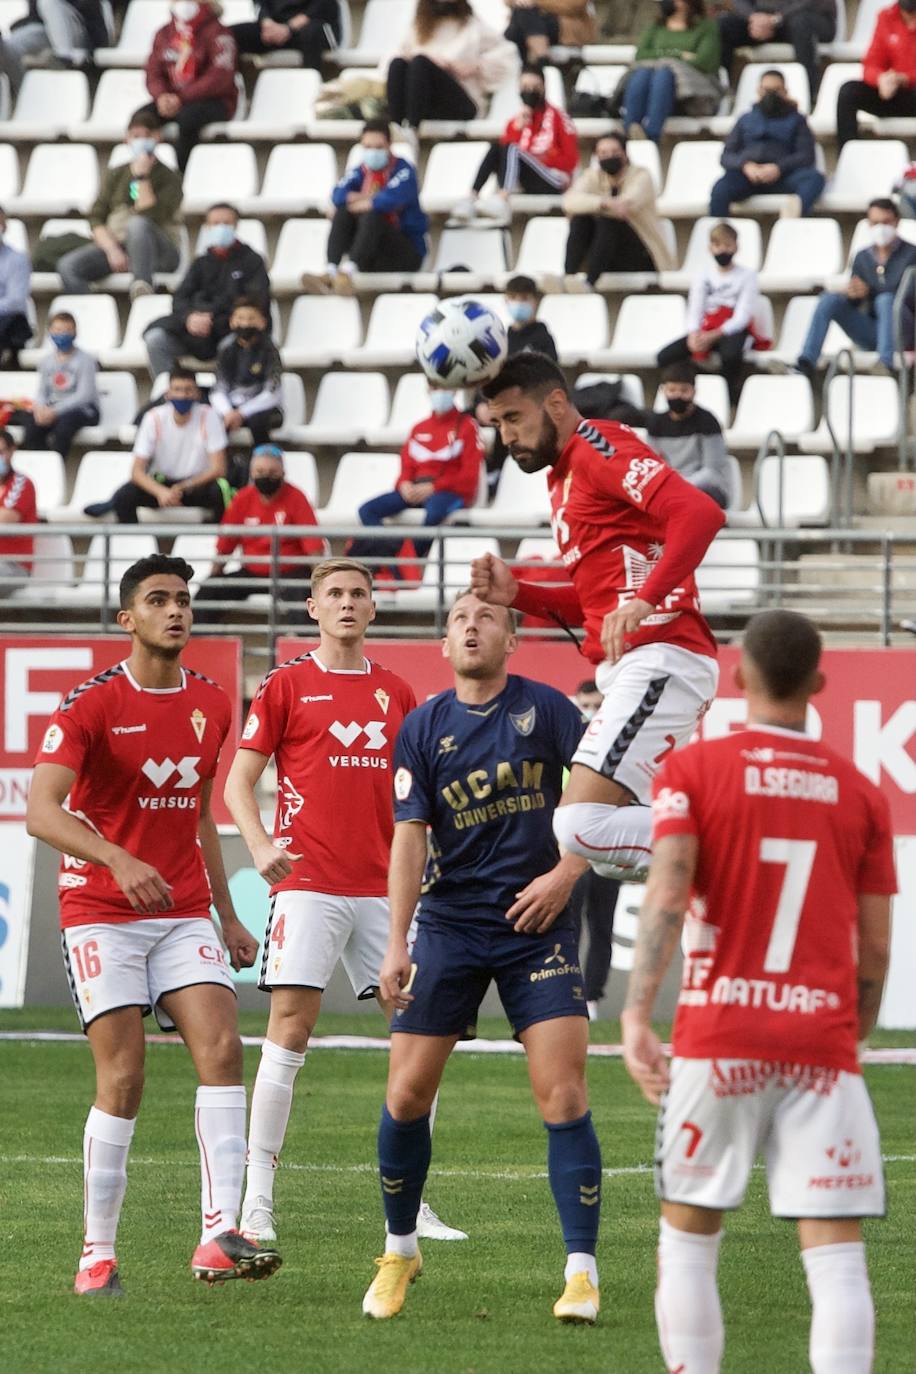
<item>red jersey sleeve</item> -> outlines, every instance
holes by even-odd
[[[647,506],[654,518],[661,520],[665,527],[664,553],[643,586],[640,597],[656,606],[697,569],[714,537],[725,524],[725,513],[710,497],[688,482],[675,471],[669,470],[667,480],[652,489]]]
[[[652,790],[653,842],[669,835],[695,835],[699,834],[694,793],[694,782],[688,754],[685,761],[685,751],[679,751],[668,757],[654,779]]]
[[[564,585],[546,585],[523,581],[519,581],[513,607],[523,614],[535,615],[542,618],[559,620],[570,626],[581,627],[584,623],[584,613],[575,588],[571,583]],[[558,576],[564,576],[562,570],[558,570]]]
[[[889,804],[885,796],[876,789],[869,794],[871,828],[867,845],[858,874],[857,892],[861,894],[873,894],[890,895],[896,893],[898,889],[895,870],[893,834]]]
[[[239,747],[256,751],[268,757],[274,754],[285,733],[289,713],[288,688],[292,680],[288,674],[279,673],[275,670],[262,681],[251,707],[241,738]]]
[[[13,472],[7,486],[2,502],[4,508],[16,512],[22,524],[37,524],[37,506],[35,489],[31,479],[24,474]]]

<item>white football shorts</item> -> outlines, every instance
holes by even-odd
[[[715,696],[718,683],[718,664],[715,659],[675,646],[655,642],[627,652],[616,665],[605,660],[596,671],[596,683],[604,698],[601,706],[587,726],[572,761],[581,764],[629,789],[641,804],[650,804],[652,781],[667,754],[688,742]]]
[[[762,1154],[765,1162],[772,1215],[784,1218],[852,1218],[885,1214],[884,1178],[878,1127],[862,1075],[842,1071],[746,1060],[674,1059],[670,1087],[659,1113],[656,1140],[656,1190],[661,1200],[729,1211],[741,1205],[754,1161]]]
[[[264,941],[259,987],[266,990],[279,986],[300,986],[325,990],[338,961],[342,963],[358,1000],[373,996],[378,986],[378,976],[387,946],[389,927],[389,905],[386,897],[352,897],[302,890],[279,891],[273,898]]]
[[[100,1015],[128,1006],[140,1006],[144,1016],[152,1010],[162,1030],[175,1030],[174,1024],[158,1003],[163,995],[195,984],[214,983],[235,990],[220,938],[212,921],[203,917],[187,918],[145,918],[119,923],[96,923],[65,928],[62,932],[62,948],[72,996],[84,1031]]]

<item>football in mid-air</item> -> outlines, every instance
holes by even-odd
[[[431,384],[449,388],[479,385],[496,375],[508,354],[508,339],[505,324],[487,305],[470,297],[458,297],[442,301],[424,318],[419,327],[416,344],[416,353],[420,366]]]

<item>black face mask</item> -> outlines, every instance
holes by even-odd
[[[270,497],[278,492],[283,482],[283,477],[262,476],[253,479],[253,484],[260,494],[266,497]]]
[[[599,165],[602,171],[611,176],[616,176],[622,171],[624,163],[622,157],[618,156],[612,156],[600,160]]]
[[[790,112],[794,107],[775,91],[768,91],[760,98],[759,108],[766,118],[778,118]]]
[[[458,14],[458,6],[450,0],[434,0],[431,9],[433,14],[438,17],[452,17]]]
[[[720,252],[713,255],[715,262],[721,267],[726,267],[731,264],[735,256],[734,252]]]
[[[250,342],[256,340],[263,334],[263,330],[253,326],[246,326],[236,329],[235,334],[238,339],[246,342]]]
[[[692,402],[686,398],[680,397],[673,397],[668,400],[668,408],[671,413],[677,415],[683,415],[690,409]]]
[[[521,102],[526,106],[533,109],[542,107],[546,103],[544,94],[542,92],[533,90],[525,90],[520,93]]]

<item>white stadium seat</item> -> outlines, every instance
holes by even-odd
[[[86,123],[79,130],[80,136],[91,142],[115,142],[124,138],[128,120],[134,112],[149,102],[144,71],[139,69],[117,70],[108,69],[102,73],[96,90],[91,112]],[[137,7],[138,0],[134,1],[131,10]],[[141,6],[150,0],[139,0]]]
[[[811,93],[807,73],[799,62],[749,62],[742,70],[736,87],[730,122],[748,112],[757,102],[760,79],[765,72],[776,70],[781,72],[785,80],[789,96],[796,104],[800,112],[806,115],[811,111]]]
[[[723,174],[721,159],[724,143],[716,141],[681,141],[674,146],[669,163],[664,190],[656,205],[660,215],[678,218],[697,216],[707,213],[712,186]]]
[[[397,453],[349,452],[342,455],[335,469],[333,486],[327,506],[318,511],[318,518],[323,525],[351,525],[356,519],[359,505],[383,492],[393,490],[400,470],[400,457]]]
[[[704,216],[696,220],[692,228],[682,267],[678,270],[660,274],[661,285],[667,290],[688,290],[693,280],[706,266],[710,258],[709,235],[711,228],[720,221],[714,217]],[[756,271],[760,269],[762,254],[762,238],[759,222],[753,219],[729,216],[728,221],[737,232],[739,241],[736,262],[740,265]],[[812,222],[805,220],[806,225]]]
[[[0,204],[9,215],[10,206],[19,191],[20,183],[19,160],[16,148],[7,143],[1,143],[0,148]]]
[[[548,524],[550,519],[550,502],[547,489],[545,472],[541,471],[533,474],[526,474],[513,459],[507,457],[500,472],[497,486],[493,501],[489,507],[471,510],[469,514],[470,524],[477,526],[503,526]]]
[[[281,143],[305,132],[314,114],[315,99],[320,86],[320,73],[310,69],[278,69],[263,71],[258,78],[250,106],[244,118],[232,121],[227,127],[227,136],[234,141],[267,141]]]
[[[35,488],[37,509],[40,517],[44,517],[49,510],[55,509],[63,504],[65,491],[65,475],[63,459],[58,452],[47,450],[34,450],[16,449],[14,463],[16,471],[30,478]]]
[[[272,289],[278,293],[298,293],[303,272],[320,273],[325,268],[327,259],[326,251],[330,222],[326,219],[289,218],[284,221],[277,242],[270,271]]]
[[[133,532],[111,534],[108,549],[109,558],[107,588],[105,578],[106,567],[105,562],[105,535],[98,533],[92,536],[78,583],[73,587],[62,587],[55,591],[52,599],[55,604],[97,607],[106,590],[109,602],[116,602],[121,577],[133,563],[158,551],[157,542],[154,536],[146,533]]]
[[[118,441],[123,428],[132,423],[139,407],[137,388],[134,376],[131,372],[100,371],[96,377],[100,403],[100,419],[97,425],[84,428],[79,431],[80,443],[89,448],[94,448],[106,443]]]
[[[899,435],[899,392],[896,378],[888,376],[867,376],[857,375],[853,377],[852,406],[852,435],[854,452],[871,453],[877,448],[897,446]],[[800,446],[818,453],[831,453],[834,447],[825,421],[828,413],[841,448],[845,448],[849,427],[850,383],[848,376],[840,375],[831,380],[825,399],[825,412],[816,431],[799,436]]]
[[[363,13],[359,39],[353,47],[338,49],[334,56],[336,61],[342,66],[366,66],[373,65],[395,52],[410,30],[415,10],[414,0],[368,0]]]
[[[422,373],[403,373],[398,380],[392,402],[390,415],[382,425],[366,430],[366,442],[375,447],[402,446],[413,426],[430,414],[429,383]]]
[[[37,144],[32,151],[21,192],[17,195],[8,196],[4,208],[9,213],[29,217],[44,217],[75,213],[85,215],[97,197],[99,185],[99,171],[97,150],[88,144],[73,143],[67,144]]]
[[[290,315],[282,350],[284,366],[292,368],[323,367],[340,360],[346,353],[359,345],[362,333],[361,315],[358,301],[353,298],[302,295],[295,300]]]
[[[245,212],[261,215],[298,215],[308,210],[325,211],[330,207],[330,195],[338,179],[336,156],[328,143],[309,144],[287,144],[274,147],[269,156],[260,193],[237,198]]]
[[[697,581],[700,594],[701,608],[706,612],[728,613],[754,603],[760,584],[759,553],[756,539],[716,539],[710,546],[697,572]]]
[[[257,187],[257,165],[254,150],[248,145],[198,145],[192,150],[183,179],[183,208],[186,213],[203,214],[213,203],[229,199],[242,210],[255,195]]]
[[[98,67],[133,68],[144,68],[148,59],[154,37],[157,31],[169,21],[170,16],[168,0],[131,0],[124,13],[120,36],[116,46],[96,49],[93,60]]]
[[[628,142],[627,153],[629,161],[635,166],[641,167],[649,172],[652,179],[655,192],[657,196],[661,193],[663,182],[661,168],[661,161],[658,146],[649,140]]]
[[[810,383],[806,377],[799,375],[771,376],[757,374],[748,378],[744,384],[737,406],[734,424],[727,432],[726,441],[729,449],[757,449],[771,431],[777,428],[788,442],[796,442],[801,434],[811,429],[813,418],[813,401]]]
[[[481,162],[488,151],[489,145],[485,142],[440,142],[433,147],[428,158],[422,185],[420,197],[423,208],[430,214],[447,213],[461,200],[467,197]]]
[[[745,511],[729,511],[728,524],[734,527],[758,527],[762,524],[774,529],[780,525],[780,504],[779,500],[780,466],[784,464],[782,479],[782,526],[787,527],[826,525],[830,517],[831,485],[829,468],[824,456],[809,454],[788,454],[782,460],[776,454],[765,456],[758,469],[755,499]]]
[[[628,369],[655,366],[657,355],[661,348],[684,335],[686,331],[686,304],[684,296],[641,294],[626,297],[621,304],[610,348],[601,350],[589,360],[597,368]]]
[[[69,503],[47,513],[48,520],[63,523],[83,520],[85,506],[109,499],[116,489],[129,480],[132,466],[132,456],[129,452],[89,451],[81,457]]]
[[[824,70],[815,105],[809,121],[816,137],[835,136],[836,126],[837,101],[840,88],[847,82],[861,80],[862,76],[862,67],[860,62],[831,62]],[[858,118],[864,123],[874,121],[862,111]]]
[[[321,376],[311,421],[295,431],[297,444],[345,446],[362,441],[368,429],[383,424],[389,412],[390,395],[387,379],[380,373],[331,372]]]
[[[887,0],[857,0],[853,30],[846,41],[841,40],[838,32],[836,41],[827,47],[836,61],[858,60],[863,57],[871,40],[878,13],[883,9],[888,7]]]
[[[172,308],[172,299],[171,295],[158,294],[140,297],[132,303],[121,343],[116,347],[108,350],[99,358],[104,367],[123,369],[139,369],[147,366],[148,357],[143,338],[144,330],[155,320],[170,315]]]
[[[212,534],[196,533],[182,533],[175,538],[171,553],[172,557],[183,559],[193,567],[193,575],[188,585],[194,592],[209,574],[210,567],[216,555],[217,536]]]
[[[77,323],[77,336],[80,347],[97,357],[116,346],[120,335],[120,324],[117,304],[113,296],[102,294],[79,294],[75,295],[58,295],[52,299],[47,316],[48,321],[57,310],[67,311],[73,315]],[[48,349],[47,328],[40,348],[22,350],[20,357],[23,365],[27,367],[35,366]]]
[[[86,74],[76,71],[49,71],[32,69],[25,72],[11,119],[0,122],[0,139],[10,138],[15,141],[40,142],[75,133],[80,136],[89,111],[89,88]]]
[[[842,271],[842,234],[839,223],[831,218],[778,219],[771,228],[759,282],[762,291],[805,291],[823,285],[825,277]]]
[[[569,223],[564,217],[539,216],[528,219],[524,227],[514,271],[537,279],[545,275],[563,274],[566,245],[569,232]]]
[[[542,300],[538,316],[554,337],[560,361],[563,365],[572,365],[579,362],[590,362],[595,353],[607,347],[609,337],[607,307],[603,296],[597,294],[583,295],[548,295]]]
[[[346,352],[343,360],[348,367],[376,367],[406,365],[414,360],[414,343],[420,322],[438,305],[437,297],[432,293],[390,294],[377,295],[370,317],[364,345]]]
[[[909,159],[907,144],[903,140],[887,139],[856,140],[846,143],[840,152],[836,168],[819,203],[819,207],[825,211],[858,212],[874,197],[886,197],[899,178]]]
[[[30,580],[13,591],[10,600],[43,603],[54,599],[54,588],[73,584],[75,577],[73,546],[71,536],[56,532],[46,532],[34,537],[32,570]],[[22,457],[21,453],[17,453],[17,460]]]
[[[506,236],[501,229],[480,230],[475,228],[446,228],[441,232],[433,269],[437,273],[459,273],[468,290],[488,285],[505,274],[507,269]]]
[[[303,491],[313,508],[317,508],[319,492],[319,481],[316,461],[312,452],[292,450],[284,450],[285,479],[292,485]]]

